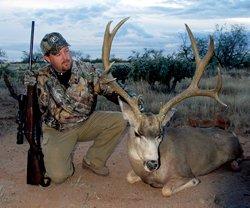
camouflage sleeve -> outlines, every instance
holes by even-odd
[[[48,104],[48,94],[46,88],[45,90],[43,83],[44,85],[43,80],[41,76],[38,76],[37,79],[37,89],[38,101],[41,113],[44,114],[46,112]]]
[[[100,77],[102,73],[102,71],[100,69],[96,68],[95,67],[95,71],[96,75],[94,81],[94,85],[99,84],[99,89],[100,89],[98,94],[103,96],[105,97],[112,102],[116,104],[119,104],[118,100],[118,96],[117,93],[114,92],[108,85],[100,84],[98,81],[98,80]],[[113,78],[111,74],[110,79],[112,79]]]
[[[112,90],[109,86],[100,84],[99,86],[100,88],[100,92],[99,94],[104,96],[105,97],[109,100],[116,104],[119,104],[118,100],[118,96],[120,96]],[[138,97],[139,104],[139,108],[142,112],[144,109],[144,102],[142,98],[142,96],[138,96],[136,93],[132,92],[132,90],[128,88],[126,84],[123,84],[118,81],[116,81],[120,87],[124,89],[131,97]],[[97,74],[98,79],[102,73],[100,69],[95,69]],[[113,77],[114,76],[110,75],[110,79],[113,79]],[[95,84],[99,81],[97,80],[96,80]]]
[[[99,68],[92,66],[94,65],[88,62],[83,62],[81,63],[77,63],[79,68],[80,68],[84,69],[85,73],[86,73],[84,78],[90,79],[91,81],[92,83],[93,81],[94,86],[98,85],[98,90],[96,93],[105,97],[109,100],[116,104],[119,104],[118,99],[118,94],[116,93],[107,85],[99,83],[99,79],[102,73],[102,70]],[[136,96],[136,94],[134,93],[126,87],[127,86],[123,84],[118,82],[119,85],[131,96]],[[143,102],[140,96],[139,99],[139,106],[142,110],[143,108],[142,106]],[[113,79],[113,77],[114,76],[110,75],[110,79]],[[86,76],[87,73],[90,76]]]

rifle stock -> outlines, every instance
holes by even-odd
[[[50,178],[46,177],[44,177],[46,171],[45,169],[42,150],[40,145],[41,127],[40,117],[39,114],[40,114],[38,104],[37,102],[36,87],[31,85],[27,87],[27,91],[26,122],[26,138],[28,142],[30,145],[30,147],[28,151],[27,174],[27,184],[36,185],[40,185],[45,187],[49,185],[50,185]]]

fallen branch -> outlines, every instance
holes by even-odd
[[[18,96],[14,89],[9,80],[9,76],[8,78],[7,74],[5,74],[3,75],[4,81],[10,93],[11,97],[12,97],[17,100],[18,100]]]

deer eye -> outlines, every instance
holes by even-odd
[[[141,135],[137,132],[136,131],[134,132],[136,137],[141,137]]]

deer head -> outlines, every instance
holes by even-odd
[[[145,170],[149,172],[156,170],[159,166],[159,145],[164,137],[164,127],[174,114],[176,110],[173,107],[185,99],[196,96],[204,96],[213,98],[222,105],[227,106],[219,99],[218,95],[222,87],[222,80],[219,68],[218,70],[217,83],[214,89],[208,90],[204,90],[197,88],[202,75],[214,52],[214,43],[211,35],[208,50],[206,54],[203,58],[200,58],[196,42],[192,33],[188,26],[186,24],[186,29],[190,38],[193,52],[195,56],[196,66],[196,70],[191,83],[187,89],[174,97],[162,106],[158,114],[145,114],[140,111],[138,105],[138,99],[130,96],[116,83],[114,78],[110,74],[110,69],[113,63],[110,64],[109,59],[112,41],[117,31],[128,18],[125,18],[119,22],[110,33],[110,27],[111,21],[107,24],[104,37],[102,52],[102,56],[104,71],[100,78],[100,82],[107,85],[115,91],[123,100],[119,99],[119,103],[124,117],[130,124],[129,139],[132,140],[133,147],[129,150],[133,157],[138,159],[138,161],[142,161]]]

